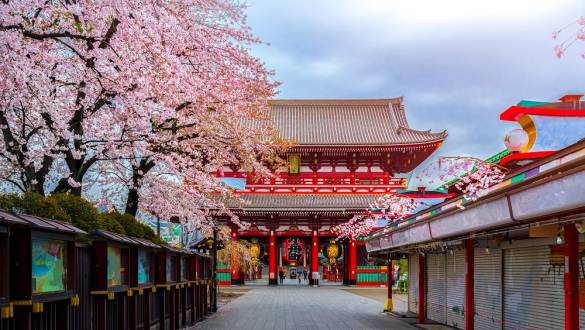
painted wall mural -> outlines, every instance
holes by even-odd
[[[138,256],[138,283],[141,284],[152,282],[151,274],[152,264],[152,260],[148,252],[144,251],[139,251]]]
[[[33,293],[41,293],[63,291],[66,289],[66,241],[42,239],[35,239],[32,243],[32,289]]]
[[[107,285],[110,286],[123,285],[123,273],[122,262],[121,249],[117,247],[108,246],[107,251]]]

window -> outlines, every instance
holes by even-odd
[[[189,263],[188,261],[189,259],[185,257],[186,258],[181,258],[181,280],[183,281],[187,281],[189,278]]]
[[[119,285],[123,285],[125,282],[125,270],[123,260],[122,250],[118,247],[108,245],[107,250],[107,283],[108,287]]]
[[[167,255],[166,260],[166,278],[167,282],[175,282],[177,278],[176,275],[176,258],[173,256]]]
[[[152,264],[152,254],[148,252],[140,250],[138,254],[138,284],[142,284],[154,282],[152,280],[152,273],[153,269]]]
[[[62,291],[67,290],[67,242],[58,240],[40,239],[33,239],[32,244],[32,293],[42,293]]]

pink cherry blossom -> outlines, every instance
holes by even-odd
[[[268,99],[275,95],[276,84],[262,62],[250,54],[250,46],[261,42],[252,35],[245,19],[245,7],[235,0],[192,0],[168,2],[149,0],[60,1],[12,0],[0,5],[0,176],[19,190],[49,193],[48,188],[55,186],[54,192],[87,193],[96,201],[109,200],[111,205],[121,202],[130,213],[145,212],[166,219],[176,217],[195,226],[210,225],[213,212],[226,212],[224,202],[234,194],[216,178],[216,174],[228,166],[260,175],[270,175],[272,165],[278,162],[277,153],[284,144],[277,140],[266,114]]]
[[[331,230],[336,233],[338,238],[348,237],[355,238],[368,235],[373,231],[375,223],[382,217],[385,217],[390,219],[389,225],[404,218],[409,215],[412,214],[417,207],[423,203],[415,199],[392,194],[379,197],[371,206],[372,209],[381,209],[384,214],[378,215],[356,216],[352,217],[349,221],[333,227]]]

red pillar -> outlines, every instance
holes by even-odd
[[[467,239],[465,242],[465,263],[466,267],[465,280],[465,330],[473,330],[474,328],[474,262],[474,239]]]
[[[275,233],[273,229],[270,229],[269,244],[269,285],[277,285],[278,283],[276,267],[276,237]]]
[[[312,232],[311,251],[311,270],[312,274],[314,274],[312,277],[312,283],[310,284],[317,285],[318,285],[318,278],[315,278],[315,274],[319,271],[318,254],[319,253],[318,244],[318,231],[314,229]]]
[[[240,271],[239,266],[236,261],[232,261],[231,264],[231,283],[232,285],[236,285],[243,284],[243,279],[240,279]],[[232,229],[232,235],[231,239],[234,241],[238,241],[238,234],[237,229],[233,228]]]
[[[569,224],[564,226],[565,240],[564,250],[565,262],[564,284],[565,298],[565,330],[575,330],[579,329],[579,267],[579,252],[578,233],[574,224]]]
[[[356,243],[355,239],[351,238],[349,245],[349,278],[348,285],[356,285],[357,273],[357,250]]]
[[[424,254],[419,254],[419,283],[418,294],[418,324],[425,324],[426,313],[425,298],[426,300],[425,288],[425,284],[426,262],[425,258],[426,258]]]

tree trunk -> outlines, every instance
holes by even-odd
[[[139,191],[142,186],[144,177],[156,164],[149,158],[144,158],[139,161],[138,166],[132,165],[132,182],[133,186],[129,190],[128,196],[126,204],[125,212],[135,217],[137,213],[140,199]]]

